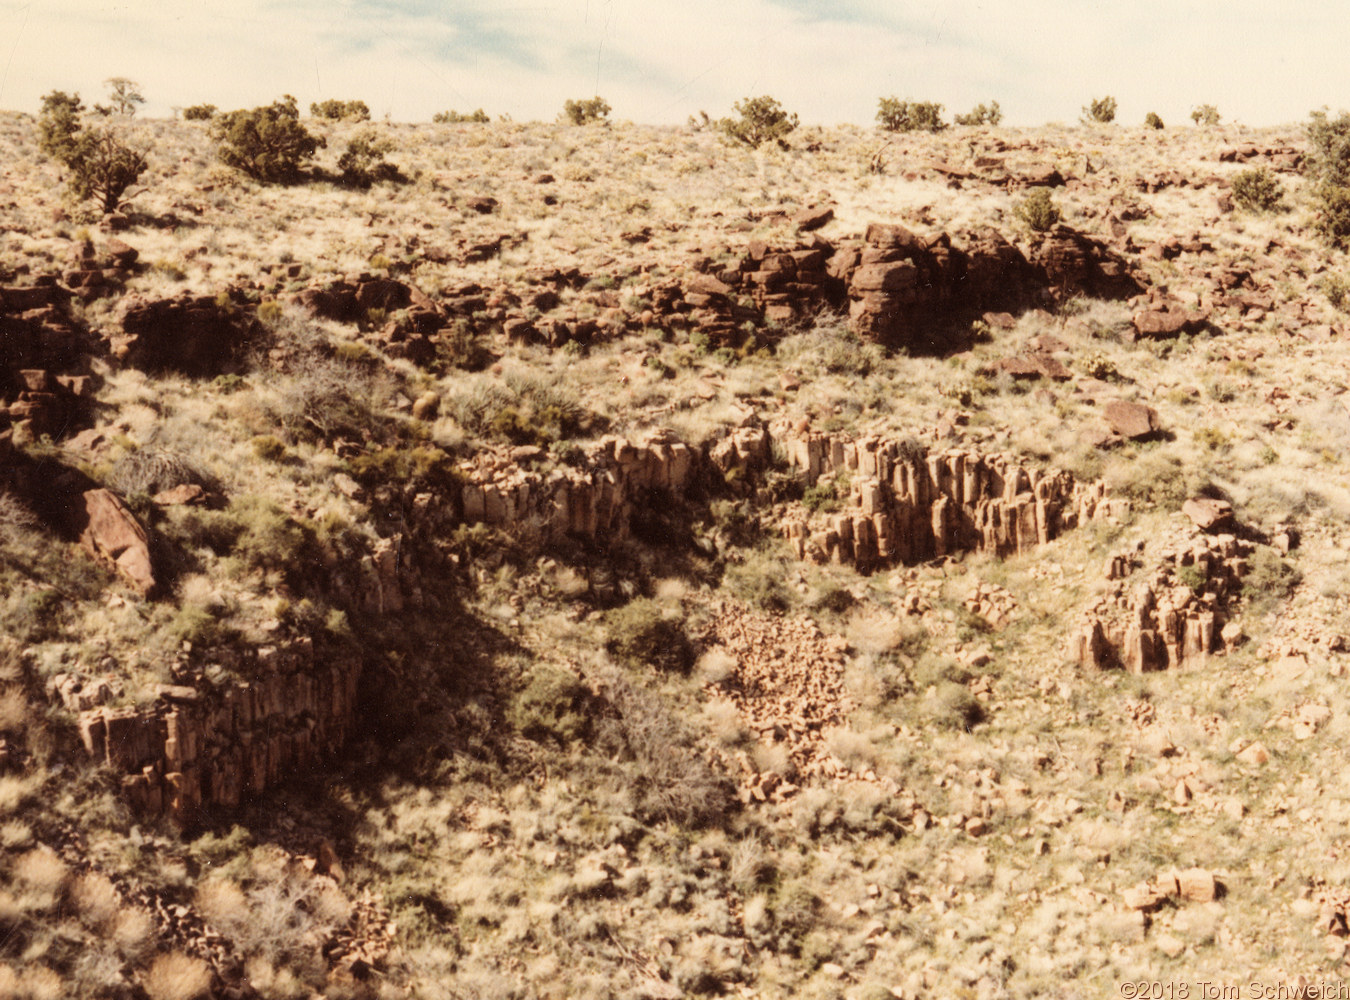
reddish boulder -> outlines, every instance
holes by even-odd
[[[1113,432],[1123,438],[1134,439],[1144,438],[1156,433],[1161,429],[1157,412],[1150,407],[1138,403],[1121,400],[1113,400],[1105,405],[1102,412]]]
[[[1183,513],[1193,521],[1200,530],[1211,534],[1233,530],[1234,525],[1234,517],[1232,505],[1226,501],[1214,498],[1201,496],[1187,500],[1182,509]]]
[[[78,511],[81,544],[95,557],[108,563],[135,588],[143,594],[149,593],[156,584],[151,561],[147,534],[135,517],[115,494],[105,489],[94,489],[82,493],[82,506]]]

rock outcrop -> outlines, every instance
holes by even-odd
[[[122,788],[133,808],[146,815],[164,815],[181,825],[193,825],[204,806],[236,807],[248,796],[258,794],[306,769],[343,746],[353,725],[361,667],[359,658],[318,661],[307,638],[282,647],[266,647],[246,652],[249,662],[238,664],[252,679],[209,690],[202,686],[161,685],[156,701],[150,706],[119,708],[101,707],[80,713],[79,729],[86,751],[121,774]]]
[[[1107,498],[1104,484],[1080,484],[1068,473],[1027,468],[1008,456],[984,456],[966,450],[929,451],[915,442],[875,438],[860,439],[775,428],[774,441],[808,485],[843,474],[851,480],[850,495],[843,511],[811,518],[803,513],[788,520],[783,529],[800,558],[853,564],[863,571],[896,563],[909,564],[964,551],[986,551],[1002,556],[1027,552],[1090,519],[1120,512],[1125,503]]]
[[[1150,573],[1136,575],[1137,559],[1131,556],[1113,557],[1108,563],[1107,578],[1116,584],[1086,611],[1084,623],[1069,637],[1068,658],[1088,670],[1123,668],[1133,673],[1203,666],[1209,655],[1240,639],[1240,631],[1226,627],[1228,606],[1238,595],[1252,544],[1231,534],[1208,535],[1197,533],[1162,552]]]
[[[150,556],[148,536],[136,517],[115,494],[105,488],[85,491],[74,513],[80,542],[91,555],[106,563],[143,595],[150,593],[156,584]]]
[[[127,299],[120,308],[122,334],[113,340],[113,354],[126,364],[153,373],[171,371],[194,377],[209,377],[233,370],[239,366],[250,348],[261,341],[262,327],[252,314],[221,297],[183,295],[175,298],[150,301],[134,296]]]

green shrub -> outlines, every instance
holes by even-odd
[[[1332,245],[1343,249],[1350,245],[1350,112],[1343,111],[1332,120],[1325,110],[1313,112],[1307,128],[1309,147],[1307,174],[1312,183],[1316,207],[1315,227]]]
[[[218,112],[218,108],[213,104],[200,104],[187,107],[183,111],[183,116],[184,120],[195,121],[208,121],[214,118]]]
[[[1048,189],[1042,187],[1035,189],[1014,208],[1014,215],[1034,231],[1041,233],[1051,230],[1061,221],[1062,216]]]
[[[1193,109],[1190,116],[1197,126],[1217,126],[1221,120],[1221,116],[1216,107],[1210,104],[1203,104]]]
[[[588,688],[569,671],[540,663],[533,667],[527,685],[513,698],[507,713],[507,721],[525,737],[538,741],[547,739],[568,743],[587,739],[591,731],[591,694]]]
[[[322,102],[311,103],[310,108],[311,117],[337,121],[342,120],[365,121],[370,120],[370,111],[365,102],[360,100],[344,101],[330,99]]]
[[[1241,171],[1234,176],[1232,182],[1232,195],[1235,203],[1244,210],[1261,213],[1275,212],[1282,208],[1284,189],[1280,181],[1268,167],[1261,166]]]
[[[665,617],[659,604],[650,599],[638,598],[621,607],[607,612],[605,616],[606,648],[615,657],[633,667],[652,666],[667,672],[687,672],[694,660],[693,647],[685,633],[681,622]]]
[[[986,718],[983,706],[965,685],[951,681],[945,681],[938,684],[928,696],[926,708],[931,720],[941,726],[968,731]]]
[[[286,94],[281,100],[249,110],[239,110],[220,115],[212,123],[212,134],[221,143],[218,154],[221,161],[262,183],[284,183],[299,179],[302,166],[315,155],[317,149],[326,146],[326,141],[309,133],[300,122],[295,98]]]
[[[442,124],[475,123],[480,124],[490,122],[489,116],[480,108],[469,114],[462,114],[452,110],[433,114],[433,123]]]
[[[1115,98],[1110,96],[1099,99],[1093,98],[1082,110],[1082,118],[1085,122],[1105,124],[1114,121],[1117,109],[1117,103]]]
[[[612,109],[605,99],[596,96],[590,99],[574,100],[567,100],[564,105],[563,115],[565,120],[575,125],[583,125],[607,122]]]
[[[839,490],[838,484],[834,482],[818,483],[804,489],[801,503],[811,512],[829,512],[838,508],[840,503]]]
[[[377,183],[399,181],[402,176],[398,166],[385,160],[385,155],[394,149],[394,144],[387,139],[380,138],[372,128],[360,132],[350,140],[346,149],[340,157],[337,165],[341,175],[341,182],[346,186],[366,189]]]
[[[1251,610],[1258,615],[1266,613],[1291,595],[1294,589],[1301,581],[1301,574],[1290,564],[1283,559],[1277,550],[1268,546],[1257,546],[1248,560],[1247,571],[1241,581],[1242,594],[1250,601]]]
[[[880,126],[886,131],[895,132],[923,131],[938,132],[947,127],[941,118],[943,105],[932,102],[919,102],[901,101],[893,96],[879,99],[879,107],[876,118]]]
[[[1001,123],[1003,116],[998,101],[992,101],[988,107],[982,103],[978,105],[965,115],[958,114],[954,116],[955,124],[963,126],[978,126],[986,124],[996,126]],[[937,106],[940,114],[941,106]]]
[[[1157,130],[1162,130],[1164,126],[1163,120],[1154,112],[1150,111],[1145,118],[1144,124],[1146,128]]]
[[[45,154],[64,163],[69,158],[77,136],[81,129],[80,116],[85,110],[78,94],[69,94],[59,91],[53,91],[42,97],[38,120],[39,149]]]
[[[1320,280],[1318,286],[1326,297],[1330,305],[1339,311],[1346,311],[1347,304],[1350,303],[1350,280],[1339,274],[1330,274]]]
[[[798,115],[787,113],[776,99],[766,95],[736,101],[733,107],[739,118],[724,118],[718,121],[718,128],[728,140],[756,148],[766,142],[773,141],[786,148],[785,137],[799,126]]]

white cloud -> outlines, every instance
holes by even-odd
[[[518,119],[555,117],[565,98],[603,93],[622,119],[675,122],[700,109],[720,116],[740,97],[771,93],[809,122],[872,121],[878,96],[890,95],[940,101],[951,111],[998,98],[1012,124],[1073,119],[1090,96],[1116,95],[1123,122],[1134,123],[1154,109],[1170,123],[1182,121],[1195,103],[1213,102],[1228,116],[1252,123],[1301,120],[1312,107],[1337,103],[1350,89],[1350,24],[1310,0],[1275,7],[1249,0],[1101,4],[1080,0],[952,0],[902,4],[880,0],[693,0],[677,6],[636,0],[552,0],[508,6],[481,0],[302,0],[298,2],[195,0],[113,4],[84,0],[0,1],[0,107],[34,110],[41,94],[53,89],[79,90],[88,101],[99,98],[106,76],[127,75],[143,84],[150,115],[204,100],[229,108],[266,102],[287,91],[303,102],[330,97],[365,99],[377,113],[415,121],[447,107],[509,113]]]

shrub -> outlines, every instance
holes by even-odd
[[[1350,302],[1350,280],[1340,274],[1332,274],[1325,277],[1317,284],[1332,307],[1339,311],[1346,311],[1347,306]]]
[[[436,113],[432,118],[433,123],[442,124],[473,123],[488,123],[491,118],[480,108],[469,114],[462,114],[453,110]]]
[[[638,598],[621,607],[607,612],[605,616],[606,648],[610,653],[631,666],[654,666],[663,671],[684,673],[688,671],[694,661],[693,648],[683,629],[682,623],[665,617],[660,606],[652,599]]]
[[[403,177],[397,165],[387,162],[383,157],[395,148],[391,141],[379,137],[373,129],[366,129],[354,136],[336,164],[341,172],[341,182],[346,186],[366,189],[376,183],[398,181]]]
[[[607,122],[612,109],[606,100],[598,96],[589,99],[575,100],[567,100],[564,105],[564,119],[575,125],[583,125]]]
[[[65,163],[81,129],[80,116],[85,109],[78,95],[53,90],[42,98],[38,119],[39,147],[44,154]]]
[[[778,101],[768,95],[740,100],[732,106],[740,118],[722,118],[717,125],[727,140],[742,143],[756,149],[767,141],[774,141],[786,148],[785,137],[799,126],[798,115],[786,113]]]
[[[370,120],[370,111],[365,102],[360,100],[344,101],[330,99],[322,102],[310,103],[310,113],[312,117],[336,121],[341,120],[366,121]]]
[[[1193,109],[1190,116],[1197,126],[1217,126],[1221,120],[1221,116],[1216,107],[1210,104],[1203,104]]]
[[[958,114],[954,116],[955,124],[965,126],[978,126],[986,124],[996,126],[1001,123],[1003,117],[998,101],[992,101],[988,107],[982,103],[978,105],[965,115]],[[940,114],[941,106],[937,106]]]
[[[885,131],[896,132],[922,131],[937,132],[943,130],[946,126],[941,117],[943,105],[931,102],[920,102],[900,101],[894,97],[880,98],[876,119]]]
[[[69,183],[72,193],[81,200],[90,199],[97,201],[105,214],[116,211],[128,189],[136,182],[148,167],[147,160],[141,152],[126,145],[108,130],[81,132],[66,164],[72,171]]]
[[[1350,113],[1342,111],[1335,119],[1329,118],[1325,110],[1312,112],[1307,132],[1310,147],[1307,172],[1312,183],[1317,210],[1314,226],[1332,245],[1343,249],[1350,244]]]
[[[183,120],[200,121],[208,121],[214,118],[219,109],[213,104],[200,104],[187,107],[183,111]]]
[[[1284,192],[1282,184],[1268,167],[1257,167],[1242,171],[1235,175],[1232,181],[1232,195],[1236,204],[1245,210],[1264,213],[1277,211],[1281,208]]]
[[[212,134],[220,142],[219,157],[223,162],[262,183],[282,183],[297,180],[305,162],[313,157],[318,148],[326,146],[326,141],[309,133],[300,122],[295,98],[286,94],[281,100],[249,110],[237,110],[219,116],[212,122]]]
[[[1061,213],[1047,188],[1036,188],[1021,202],[1014,207],[1014,215],[1036,232],[1046,232],[1055,227],[1062,219]]]
[[[570,672],[550,665],[538,665],[533,669],[527,685],[513,700],[507,714],[507,720],[523,735],[533,740],[551,739],[564,743],[587,739],[591,731],[590,690]]]
[[[1085,122],[1092,122],[1104,124],[1114,121],[1117,109],[1117,103],[1115,98],[1110,96],[1099,99],[1093,98],[1089,104],[1082,108],[1082,117]]]
[[[83,129],[78,118],[84,108],[78,96],[55,91],[43,97],[39,118],[39,145],[42,150],[69,168],[68,184],[73,195],[80,200],[91,199],[98,201],[106,214],[118,208],[126,191],[138,180],[148,166],[145,155],[126,145],[108,129]]]
[[[109,99],[113,110],[119,114],[130,117],[135,114],[136,106],[145,102],[137,83],[125,77],[114,77],[106,80],[105,84],[109,89]]]
[[[1157,130],[1161,130],[1165,127],[1162,119],[1154,112],[1150,111],[1145,118],[1144,124],[1146,128]]]
[[[1309,146],[1307,174],[1314,181],[1341,187],[1350,186],[1350,112],[1343,111],[1333,120],[1324,109],[1312,112],[1306,130]]]

